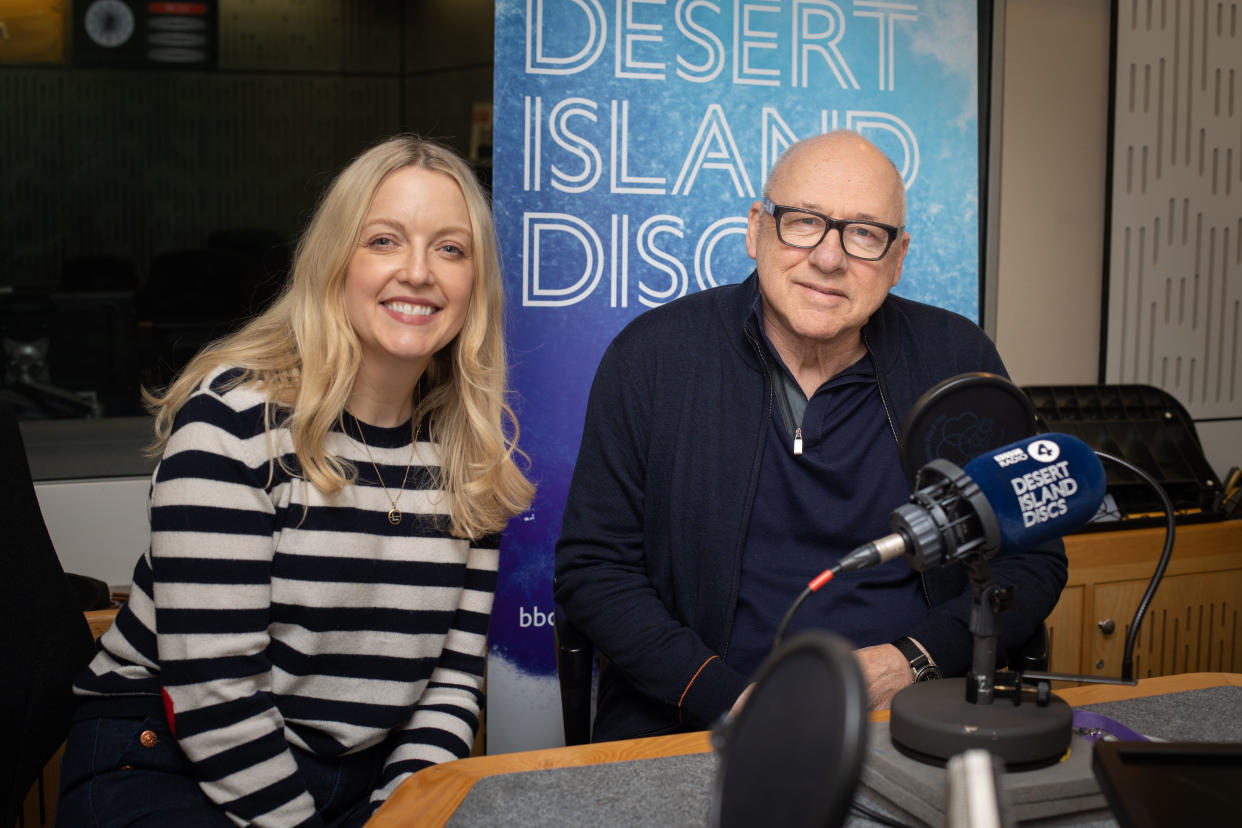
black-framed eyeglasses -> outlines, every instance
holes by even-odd
[[[872,261],[883,258],[904,228],[875,222],[838,219],[807,209],[775,204],[765,197],[762,201],[765,210],[775,218],[778,238],[783,243],[792,247],[808,249],[818,246],[832,229],[838,230],[845,253],[855,258]]]

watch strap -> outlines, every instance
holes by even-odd
[[[915,682],[940,678],[942,674],[936,664],[918,643],[908,636],[891,642],[903,655],[907,660],[913,672],[913,678]]]

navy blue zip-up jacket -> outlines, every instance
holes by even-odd
[[[556,552],[554,592],[569,621],[591,639],[608,660],[600,681],[593,739],[600,741],[707,727],[735,701],[750,679],[724,663],[735,612],[742,557],[770,417],[779,417],[767,352],[751,315],[758,289],[754,272],[745,282],[693,294],[640,315],[620,332],[603,355],[591,389],[581,443]],[[937,382],[973,370],[1007,375],[993,344],[976,325],[962,316],[890,294],[864,327],[862,339],[872,358],[894,441],[913,402]],[[1016,587],[1017,599],[1004,616],[999,653],[1018,648],[1053,610],[1068,573],[1063,545],[1058,541],[1021,554],[998,554],[991,562],[995,582]],[[923,644],[947,676],[968,671],[972,649],[969,575],[962,565],[926,571],[922,582],[930,610],[923,624],[907,632]]]

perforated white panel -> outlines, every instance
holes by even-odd
[[[1196,419],[1242,416],[1242,331],[1242,3],[1237,0],[1118,0],[1115,115],[1106,379],[1107,383],[1141,383],[1159,386],[1176,396]]]

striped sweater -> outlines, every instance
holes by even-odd
[[[387,757],[381,782],[370,798],[375,808],[410,772],[468,754],[478,725],[487,630],[496,581],[499,536],[473,543],[448,536],[443,492],[437,489],[438,447],[419,439],[405,489],[396,495],[411,452],[409,425],[388,429],[347,421],[349,434],[335,430],[327,437],[327,452],[358,467],[358,481],[330,497],[269,461],[276,445],[290,468],[298,468],[288,431],[278,426],[265,433],[263,395],[253,385],[223,390],[228,373],[216,372],[183,406],[154,477],[149,504],[151,548],[136,564],[130,600],[101,640],[102,649],[74,686],[79,696],[92,697],[89,709],[117,710],[162,701],[180,747],[196,766],[204,793],[241,825],[317,825],[312,798],[300,778],[290,746],[327,758],[382,745]],[[396,527],[386,518],[391,504],[377,480],[366,446],[404,517]]]

